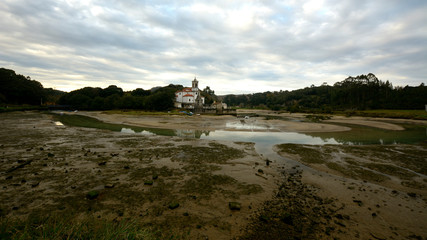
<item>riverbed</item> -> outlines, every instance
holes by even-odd
[[[0,184],[3,189],[1,214],[9,218],[26,218],[32,214],[63,213],[81,214],[111,221],[135,219],[143,225],[163,231],[163,237],[177,235],[191,239],[229,239],[250,233],[246,227],[260,221],[258,215],[266,202],[277,198],[277,190],[291,172],[294,180],[311,189],[309,194],[290,186],[288,193],[324,200],[309,203],[312,208],[323,207],[334,210],[317,216],[315,236],[320,239],[351,236],[355,238],[405,238],[411,236],[426,236],[426,178],[424,166],[426,161],[425,122],[407,123],[406,119],[400,122],[374,119],[352,119],[351,125],[340,122],[307,122],[304,116],[262,112],[264,116],[241,118],[230,116],[137,116],[96,112],[62,113],[73,115],[89,116],[103,122],[92,126],[74,125],[59,121],[57,115],[28,112],[1,114],[1,121],[4,127],[1,143],[2,163]],[[99,198],[92,200],[85,198],[86,193],[93,190],[99,191]],[[238,202],[241,207],[238,211],[229,209],[228,202]],[[274,216],[263,229],[274,226]],[[179,203],[179,208],[169,209],[170,203]],[[296,228],[287,221],[283,227]],[[398,159],[403,159],[406,165],[401,165]],[[300,204],[306,200],[298,199],[296,203]]]

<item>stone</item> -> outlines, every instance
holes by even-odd
[[[172,210],[178,208],[180,206],[179,203],[175,202],[173,202],[169,204],[168,208]]]
[[[232,210],[240,210],[241,208],[241,203],[237,202],[229,202],[229,209]]]
[[[289,225],[293,225],[293,218],[291,214],[287,213],[283,214],[285,215],[282,215],[280,219],[281,219],[281,221]]]
[[[360,200],[354,200],[352,201],[356,203],[360,206],[363,206],[363,202]]]
[[[144,180],[144,185],[153,185],[153,181],[151,180],[146,180],[145,182]]]
[[[90,200],[96,199],[99,195],[99,192],[95,190],[91,190],[93,191],[88,192],[86,196],[86,198],[88,198]]]
[[[413,198],[416,198],[417,196],[417,194],[412,192],[408,192],[410,193],[407,193],[407,195]]]
[[[115,185],[111,183],[106,184],[104,187],[107,188],[114,188]]]

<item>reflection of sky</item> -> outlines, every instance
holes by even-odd
[[[307,135],[299,133],[289,132],[253,132],[231,131],[213,131],[207,136],[201,136],[201,139],[233,141],[252,142],[272,145],[284,143],[307,144],[340,144],[334,139],[323,139],[319,137],[314,137]]]
[[[57,126],[64,126],[60,121],[56,121],[53,123]]]
[[[136,132],[132,129],[128,128],[122,128],[121,131],[121,133],[136,133],[144,135],[155,135],[154,133],[144,130],[140,132]]]
[[[263,125],[259,125],[255,123],[245,123],[243,124],[239,122],[227,122],[226,124],[226,128],[232,129],[243,130],[266,130],[271,128],[268,126]]]

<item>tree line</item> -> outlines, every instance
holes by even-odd
[[[293,112],[315,111],[326,112],[332,112],[332,110],[356,110],[379,109],[424,109],[427,102],[427,88],[423,83],[416,87],[404,86],[406,87],[395,87],[388,81],[380,81],[374,74],[370,73],[366,75],[361,75],[354,77],[349,77],[342,81],[336,83],[332,86],[327,85],[326,83],[320,86],[314,86],[292,91],[266,92],[261,93],[237,95],[226,95],[221,98],[230,106],[249,108],[266,108],[274,110],[285,110]]]
[[[60,91],[49,88],[44,88],[40,82],[33,80],[28,76],[26,77],[20,74],[16,74],[13,70],[2,68],[0,68],[0,104],[5,106],[12,105],[41,105],[50,102],[56,102],[65,92]]]
[[[236,95],[216,96],[214,91],[208,85],[201,93],[205,98],[205,103],[210,104],[215,101],[221,100],[231,106],[249,108],[266,108],[274,110],[285,110],[293,112],[316,111],[329,113],[333,110],[397,109],[424,109],[427,102],[427,88],[424,84],[414,87],[409,86],[401,87],[395,87],[388,81],[381,81],[373,73],[350,77],[331,86],[324,84],[320,86],[312,86],[297,90]],[[64,105],[73,109],[88,110],[133,109],[162,111],[174,108],[175,91],[182,90],[183,85],[175,85],[171,84],[165,87],[158,87],[147,90],[140,88],[130,91],[124,91],[119,87],[112,85],[106,88],[85,87],[68,93],[48,88],[44,88],[40,82],[16,73],[11,69],[0,68],[0,102],[1,106],[16,105]]]
[[[87,110],[100,110],[123,109],[137,109],[161,111],[168,110],[174,107],[175,92],[180,89],[182,89],[182,85],[174,85],[170,85],[165,87],[154,88],[150,90],[146,90],[139,88],[129,92],[125,92],[120,88],[114,85],[112,85],[104,89],[100,88],[87,87],[65,94],[59,99],[58,103],[62,105],[71,105],[74,109]]]
[[[138,88],[132,91],[123,91],[123,89],[114,85],[108,86],[107,88],[91,87],[87,87],[69,92],[64,92],[48,88],[44,88],[40,82],[16,73],[11,69],[0,68],[0,104],[4,106],[13,105],[60,105],[60,107],[83,110],[100,110],[123,109],[134,109],[158,111],[171,110],[174,106],[175,92],[183,89],[183,85],[175,85],[171,84],[165,87],[156,87],[149,90]],[[211,104],[216,98],[214,91],[207,87],[201,93],[205,98],[207,104]]]

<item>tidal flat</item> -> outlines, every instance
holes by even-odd
[[[49,238],[136,239],[290,239],[298,238],[305,239],[366,239],[370,238],[387,239],[426,238],[427,215],[426,210],[426,143],[411,144],[355,146],[347,145],[314,145],[294,144],[278,145],[274,148],[281,156],[272,157],[259,153],[254,142],[227,140],[219,140],[132,133],[58,124],[55,115],[37,112],[0,113],[2,128],[0,142],[0,187],[2,191],[0,197],[1,237],[26,239],[45,236]],[[193,118],[178,116],[129,116],[117,114],[83,113],[110,123],[137,126],[160,127],[198,129],[203,132],[226,128],[226,122],[241,121],[232,116],[198,116]],[[303,132],[346,131],[347,127],[324,123],[292,122],[259,118],[258,122],[272,132],[292,130],[292,125]]]

